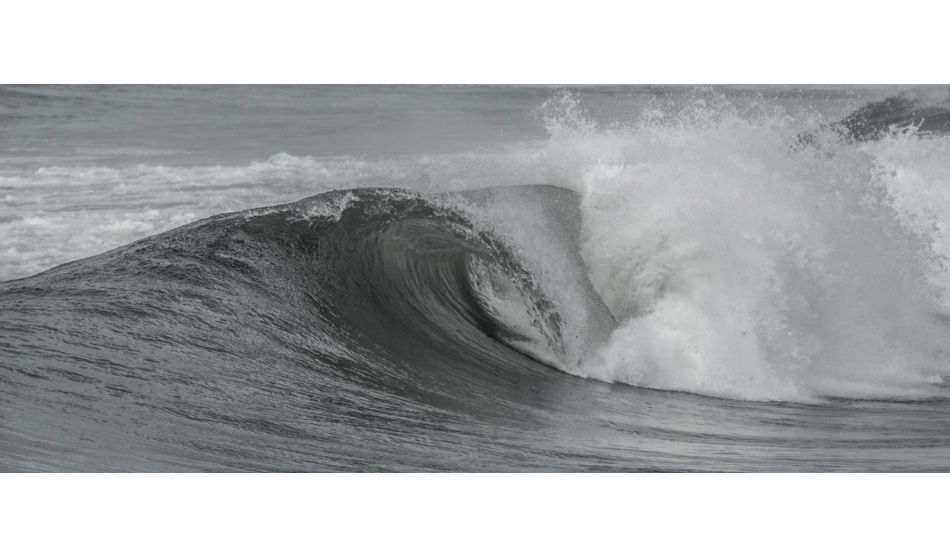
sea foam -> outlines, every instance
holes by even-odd
[[[546,170],[583,196],[583,254],[591,281],[620,324],[607,343],[581,363],[583,375],[612,382],[753,400],[809,400],[820,396],[917,397],[939,392],[936,382],[948,372],[948,330],[940,316],[946,313],[946,239],[948,137],[920,137],[897,132],[874,144],[854,144],[837,135],[823,135],[824,149],[794,147],[796,135],[808,129],[780,109],[745,110],[708,90],[676,105],[655,105],[633,124],[597,126],[569,94],[551,102],[560,115],[547,117],[551,135]]]

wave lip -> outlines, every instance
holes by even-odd
[[[371,304],[373,308],[359,313],[369,326],[385,322],[382,331],[404,334],[408,331],[462,360],[464,355],[480,359],[499,352],[482,341],[486,335],[536,359],[555,364],[565,355],[561,332],[563,322],[553,302],[544,296],[537,280],[512,248],[489,232],[479,229],[459,211],[446,204],[438,204],[417,194],[398,189],[359,189],[342,192],[351,197],[349,205],[320,239],[344,244],[335,244],[320,261],[349,263],[341,272],[355,281],[348,293]],[[320,201],[335,201],[338,194],[328,193]],[[342,246],[351,248],[351,252],[337,250]]]

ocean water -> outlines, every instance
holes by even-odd
[[[717,87],[317,86],[4,86],[0,88],[0,471],[950,471],[950,88],[902,86]]]

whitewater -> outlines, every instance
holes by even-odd
[[[17,471],[950,471],[950,88],[905,86],[617,87],[268,86],[166,87],[0,87],[0,470]]]

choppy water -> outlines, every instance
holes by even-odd
[[[0,91],[0,453],[0,470],[119,470],[780,471],[950,471],[950,306],[946,255],[950,214],[950,89],[943,87],[578,88],[466,87],[2,87]]]

